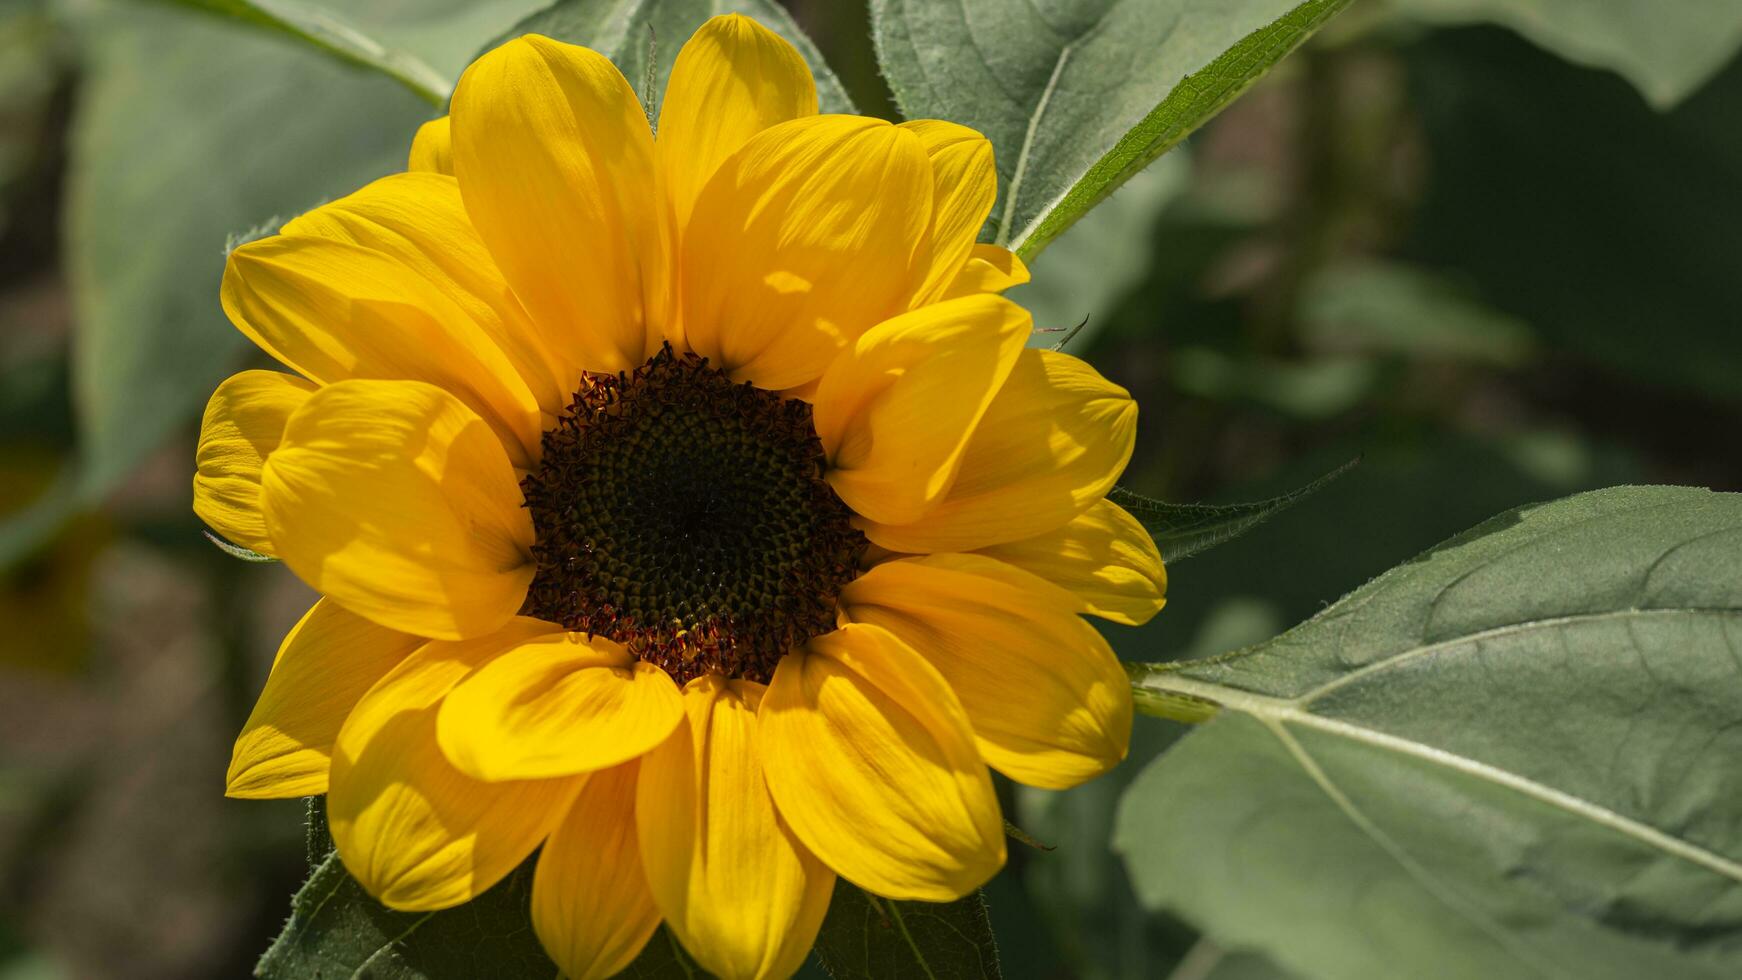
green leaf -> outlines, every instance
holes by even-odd
[[[375,71],[395,80],[427,102],[439,108],[445,105],[453,87],[453,82],[412,53],[387,48],[329,10],[288,0],[167,0],[181,6],[231,18],[264,30],[280,33],[307,44],[345,63]]]
[[[546,956],[530,926],[529,908],[533,863],[529,862],[470,903],[445,911],[416,913],[391,910],[372,899],[346,871],[335,852],[327,854],[292,900],[292,913],[283,930],[256,967],[256,975],[266,980],[310,980],[314,978],[367,976],[375,980],[459,980],[478,977],[550,980],[558,972]]]
[[[1116,841],[1144,903],[1178,911],[1227,947],[1259,949],[1303,976],[1359,980],[1429,975],[1438,977],[1721,978],[1742,974],[1742,798],[1742,578],[1742,495],[1669,487],[1624,487],[1508,512],[1388,573],[1278,639],[1225,657],[1152,668],[1134,682],[1140,708],[1175,695],[1215,703],[1221,711],[1138,777],[1122,804]]]
[[[561,0],[527,17],[489,46],[525,33],[536,33],[590,47],[608,56],[639,89],[650,72],[655,83],[653,91],[641,93],[656,108],[679,48],[707,19],[718,14],[739,13],[750,16],[794,45],[810,66],[816,81],[822,113],[855,113],[850,98],[813,43],[782,6],[772,0],[632,0],[614,5],[588,0]]]
[[[322,980],[334,977],[367,977],[373,980],[466,980],[486,976],[500,980],[549,980],[559,974],[532,930],[529,914],[536,855],[479,897],[461,906],[437,912],[416,913],[391,910],[372,899],[344,868],[327,832],[323,796],[308,800],[308,849],[313,872],[292,900],[292,912],[282,931],[255,968],[262,980]],[[705,976],[663,926],[620,977],[636,980],[691,980]]]
[[[930,980],[976,980],[1000,977],[997,953],[985,902],[978,892],[952,903],[897,901],[873,897],[843,879],[838,881],[814,950],[827,971],[836,980],[892,980],[909,977]]]
[[[1115,653],[1129,662],[1155,659],[1159,650],[1177,659],[1207,657],[1265,641],[1411,556],[1523,500],[1552,498],[1592,488],[1638,480],[1642,466],[1630,457],[1560,432],[1519,433],[1499,440],[1417,430],[1394,430],[1341,438],[1287,465],[1231,499],[1259,499],[1305,484],[1362,448],[1360,471],[1304,501],[1284,515],[1223,546],[1195,557],[1169,580],[1169,607],[1143,628],[1106,630]],[[1140,720],[1132,730],[1127,763],[1084,785],[1062,792],[1017,786],[1013,819],[1060,849],[1027,856],[1021,867],[1023,885],[1047,921],[1073,972],[1084,980],[1166,977],[1182,950],[1177,917],[1145,909],[1132,892],[1125,863],[1111,848],[1118,800],[1149,763],[1197,729]],[[993,899],[1002,930],[1005,906]]]
[[[1238,537],[1282,511],[1315,493],[1356,466],[1361,461],[1357,458],[1348,461],[1294,491],[1257,502],[1233,504],[1171,504],[1116,487],[1107,495],[1110,500],[1130,513],[1147,529],[1169,564],[1187,558]]]
[[[1347,0],[1069,0],[1040,7],[1024,0],[875,0],[872,24],[879,58],[899,106],[908,118],[944,118],[976,128],[992,141],[998,161],[1001,196],[990,223],[990,237],[1028,259],[1120,185],[1212,117],[1346,5]]]
[[[1398,9],[1437,24],[1459,24],[1485,21],[1510,28],[1540,46],[1574,63],[1611,70],[1628,80],[1653,107],[1665,111],[1686,98],[1718,72],[1742,44],[1742,5],[1730,0],[1679,0],[1671,5],[1644,0],[1397,0]]]
[[[289,216],[402,167],[411,136],[429,108],[389,79],[356,72],[318,54],[246,28],[154,5],[103,5],[83,26],[85,72],[71,139],[73,163],[68,179],[67,263],[79,329],[74,332],[74,401],[79,415],[81,471],[72,492],[84,503],[96,500],[199,409],[248,346],[218,308],[226,236],[277,215]]]

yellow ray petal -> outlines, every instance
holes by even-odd
[[[354,193],[301,216],[284,226],[285,235],[330,239],[378,251],[419,275],[449,300],[502,352],[546,416],[555,416],[566,408],[580,373],[578,364],[562,350],[571,340],[564,331],[545,331],[525,313],[468,218],[455,179],[435,173],[402,173],[382,178]]]
[[[539,406],[523,379],[497,345],[447,296],[411,268],[386,253],[329,238],[280,235],[243,245],[229,255],[220,296],[225,310],[236,327],[269,354],[310,379],[323,384],[349,379],[400,379],[430,382],[450,391],[493,427],[518,466],[537,458],[541,428]]]
[[[1076,614],[1080,604],[1070,593],[1020,569],[978,555],[937,555],[882,563],[848,585],[840,596],[848,619],[887,629],[935,666],[958,697],[972,723],[982,757],[995,768],[1021,783],[1056,789],[1071,787],[1102,773],[1125,758],[1133,712],[1128,677],[1101,635]]]
[[[831,465],[827,478],[845,503],[870,520],[893,523],[916,520],[949,489],[972,433],[1015,365],[1032,326],[1027,311],[997,296],[982,295],[936,304],[895,317],[866,332],[830,366],[817,389],[814,402],[815,426]]]
[[[683,332],[691,348],[740,380],[773,390],[796,387],[819,377],[837,351],[871,327],[904,308],[922,268],[931,204],[931,167],[918,137],[888,123],[863,117],[824,115],[784,122],[755,136],[721,165],[699,195],[682,243],[681,282]]]
[[[381,627],[323,598],[316,603],[283,640],[261,695],[235,743],[227,778],[226,796],[261,799],[325,794],[333,743],[342,724],[364,693],[425,640]]]
[[[509,41],[479,58],[461,77],[453,97],[451,113],[455,170],[468,214],[528,312],[548,329],[565,331],[583,368],[615,372],[640,366],[662,337],[670,289],[665,231],[657,208],[652,134],[634,91],[609,59],[593,51],[531,34]]]
[[[696,960],[711,973],[726,978],[787,977],[805,960],[826,911],[835,876],[802,846],[779,817],[766,788],[757,749],[757,707],[763,692],[761,685],[709,675],[692,681],[683,691],[687,720],[666,742],[643,759],[636,810],[643,860],[652,892],[670,928]]]
[[[334,750],[328,799],[328,822],[339,854],[347,869],[369,893],[391,908],[422,911],[461,905],[490,887],[523,861],[561,821],[585,777],[490,783],[473,780],[452,767],[440,750],[435,732],[440,702],[456,683],[499,651],[552,628],[551,624],[517,618],[497,634],[459,643],[431,642],[411,654],[366,693],[340,730]]]
[[[278,446],[288,417],[316,387],[304,379],[278,372],[251,370],[229,377],[213,394],[204,413],[196,455],[196,473],[193,483],[193,511],[215,531],[234,544],[265,554],[274,553],[260,510],[260,475],[265,458]]]
[[[818,102],[814,81],[802,56],[785,40],[743,15],[729,14],[712,17],[684,44],[674,62],[659,117],[657,158],[679,230],[683,228],[704,185],[724,161],[756,134],[778,123],[816,114]]]
[[[602,769],[636,758],[666,739],[683,718],[682,698],[668,673],[634,658],[620,645],[602,637],[587,638],[575,633],[560,633],[534,638],[504,653],[460,684],[447,698],[440,713],[438,735],[449,760],[464,773],[482,780],[546,778]]]
[[[450,120],[450,116],[443,116],[424,123],[415,135],[409,154],[407,169],[414,172],[428,172],[452,176],[454,172]]]
[[[319,389],[289,419],[281,444],[263,466],[261,506],[275,551],[300,578],[345,607],[390,628],[434,638],[457,639],[493,632],[518,610],[535,570],[530,555],[533,533],[514,472],[496,437],[463,403],[437,387],[417,382],[346,381]]]
[[[621,971],[636,958],[662,919],[651,895],[641,863],[635,817],[637,765],[634,761],[589,775],[562,823],[552,832],[537,861],[531,899],[531,922],[544,948],[569,980],[599,980]]]
[[[1029,272],[1021,259],[1012,252],[999,246],[987,244],[974,244],[968,259],[944,291],[940,299],[947,299],[984,292],[1000,293],[1030,280]]]
[[[873,542],[894,551],[916,553],[967,551],[1034,536],[1063,526],[1105,496],[1129,460],[1134,445],[1137,406],[1124,389],[1107,381],[1086,363],[1060,352],[1026,349],[973,433],[962,458],[955,482],[940,502],[911,524],[871,523],[863,528]]]
[[[783,817],[807,847],[840,875],[876,894],[899,899],[949,902],[986,882],[1005,861],[1005,844],[1000,811],[987,770],[976,749],[966,713],[938,671],[889,632],[875,626],[855,623],[819,638],[782,660],[759,710],[759,746],[770,790]]]
[[[931,160],[934,183],[934,207],[929,236],[930,243],[928,267],[911,304],[918,307],[936,301],[957,278],[969,257],[981,228],[991,210],[996,196],[996,173],[992,143],[978,132],[965,126],[940,120],[915,120],[900,124],[919,137]]]
[[[1139,626],[1153,617],[1165,604],[1167,578],[1162,558],[1146,529],[1129,514],[1111,501],[1102,500],[1061,528],[1029,538],[981,549],[977,552],[1023,569],[1069,590],[1081,600],[1083,611],[1120,623]]]

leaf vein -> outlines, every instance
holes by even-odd
[[[1471,904],[1435,876],[1399,843],[1383,830],[1345,794],[1292,734],[1287,731],[1280,719],[1260,719],[1313,781],[1349,820],[1402,868],[1427,893],[1490,937],[1498,946],[1538,975],[1551,976],[1558,975],[1552,967],[1547,969],[1516,944],[1506,932],[1477,906]]]
[[[1660,607],[1646,609],[1636,608],[1595,613],[1585,613],[1505,625],[1408,649],[1381,660],[1364,665],[1318,687],[1286,700],[1303,709],[1326,695],[1377,674],[1409,662],[1466,645],[1476,646],[1484,641],[1522,634],[1541,629],[1559,629],[1567,626],[1611,620],[1631,621],[1640,617],[1667,615],[1709,615],[1723,617],[1742,617],[1742,609],[1718,607]]]
[[[1494,784],[1588,820],[1614,832],[1742,884],[1742,863],[1692,842],[1676,838],[1656,828],[1591,801],[1582,799],[1533,779],[1446,750],[1337,719],[1320,716],[1304,710],[1292,700],[1259,695],[1170,673],[1155,675],[1150,682],[1163,690],[1207,698],[1266,722],[1288,722],[1408,756]]]

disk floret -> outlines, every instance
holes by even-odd
[[[851,513],[824,479],[825,456],[807,403],[733,381],[692,353],[677,355],[668,345],[635,372],[585,375],[565,416],[544,435],[542,461],[521,483],[535,528],[537,568],[524,613],[617,641],[682,682],[709,671],[766,682],[783,653],[836,626],[836,595],[857,572],[867,541],[850,523]]]

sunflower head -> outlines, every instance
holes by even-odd
[[[229,793],[252,798],[323,793],[340,859],[368,891],[393,908],[429,910],[465,903],[536,853],[532,924],[565,975],[596,978],[625,968],[662,921],[708,971],[728,978],[791,974],[812,944],[838,875],[880,896],[944,902],[973,891],[1004,863],[1003,825],[989,770],[1035,786],[1065,788],[1101,773],[1125,756],[1133,705],[1124,672],[1087,615],[1140,624],[1162,607],[1165,575],[1150,537],[1105,496],[1131,455],[1137,411],[1127,393],[1072,356],[1028,347],[1030,316],[998,294],[1028,275],[1008,250],[976,242],[997,194],[991,144],[962,125],[819,115],[811,73],[792,46],[743,16],[709,20],[678,54],[655,133],[623,75],[598,53],[529,34],[485,54],[461,78],[449,114],[419,131],[409,166],[231,253],[221,297],[232,322],[287,370],[243,372],[220,385],[205,413],[194,509],[228,539],[281,560],[323,596],[288,636],[232,757]]]
[[[836,627],[840,588],[856,576],[868,543],[825,478],[827,463],[807,402],[733,381],[691,351],[678,356],[668,344],[635,372],[585,375],[567,413],[543,437],[541,462],[521,483],[534,528],[536,570],[522,613],[584,633],[615,639],[640,659],[657,665],[683,684],[708,672],[766,683],[783,654]]]

